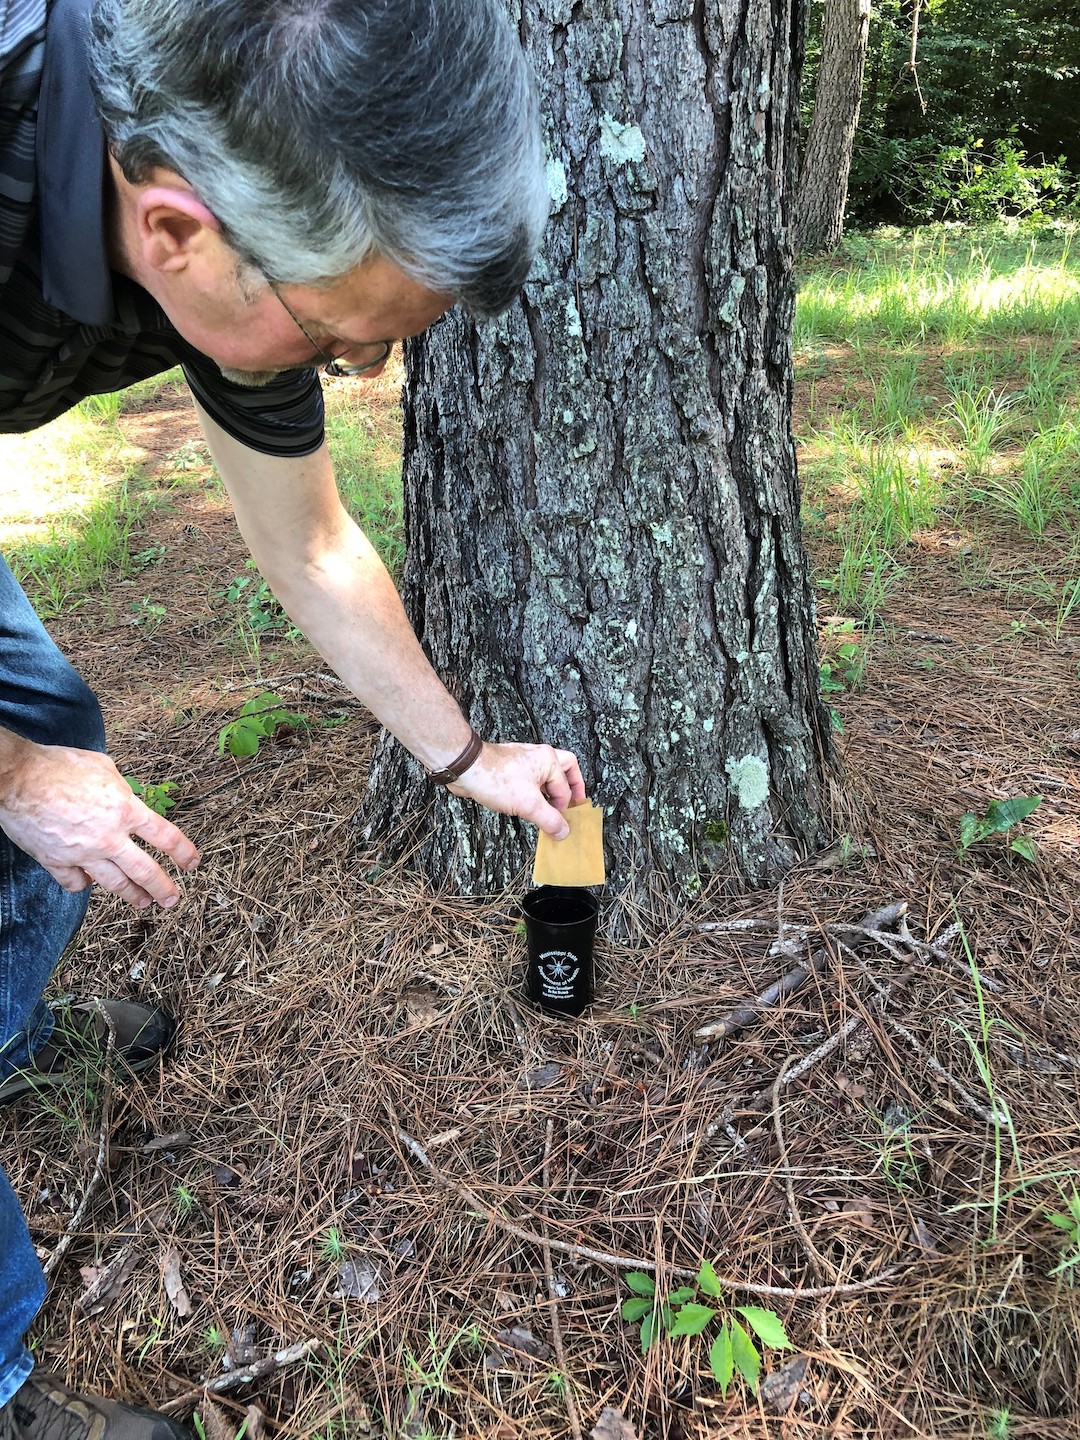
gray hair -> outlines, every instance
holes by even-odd
[[[110,147],[129,182],[142,184],[157,165],[180,173],[215,215],[236,252],[272,280],[325,285],[379,253],[423,285],[461,300],[479,315],[496,314],[509,303],[525,280],[547,217],[548,193],[535,90],[522,50],[498,0],[95,0],[91,22],[91,79]]]

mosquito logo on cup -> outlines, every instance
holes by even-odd
[[[556,999],[565,999],[572,996],[574,983],[580,973],[577,958],[573,953],[565,951],[544,951],[540,956],[540,972],[546,995]]]

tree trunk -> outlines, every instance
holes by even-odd
[[[825,0],[821,56],[812,118],[803,162],[796,211],[797,245],[803,251],[825,251],[835,249],[842,235],[853,149],[858,122],[869,32],[870,0]]]
[[[799,0],[650,0],[648,9],[632,0],[520,0],[521,33],[540,80],[548,133],[553,215],[544,250],[521,302],[499,321],[477,328],[456,311],[407,349],[403,460],[408,549],[402,592],[426,649],[479,731],[489,738],[540,739],[578,752],[591,794],[607,811],[608,896],[685,898],[718,871],[735,883],[769,884],[823,840],[822,803],[830,730],[819,700],[813,601],[800,534],[798,487],[791,427],[793,285],[789,204],[803,16]],[[526,825],[435,793],[393,741],[378,749],[364,821],[389,858],[409,853],[428,876],[472,894],[516,883],[534,845]]]

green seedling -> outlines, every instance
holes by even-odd
[[[153,782],[141,782],[136,777],[129,775],[124,777],[133,793],[157,814],[164,816],[178,803],[174,793],[178,787],[175,781]]]
[[[1048,1273],[1052,1276],[1063,1275],[1072,1284],[1076,1267],[1080,1265],[1080,1196],[1075,1186],[1066,1202],[1066,1209],[1064,1213],[1048,1213],[1047,1218],[1052,1225],[1062,1232],[1059,1241],[1061,1247],[1062,1261]]]
[[[310,723],[308,716],[286,709],[279,697],[269,692],[264,692],[246,701],[237,719],[224,726],[219,733],[218,754],[229,753],[237,759],[256,755],[263,740],[273,738],[283,729],[307,728]]]
[[[652,1275],[636,1271],[623,1277],[632,1294],[621,1306],[621,1319],[638,1324],[642,1354],[663,1336],[670,1338],[700,1336],[718,1324],[708,1351],[709,1366],[725,1398],[736,1372],[752,1388],[756,1387],[763,1360],[754,1338],[772,1349],[793,1349],[780,1318],[772,1311],[754,1306],[740,1306],[729,1312],[718,1305],[700,1303],[699,1293],[710,1300],[722,1300],[721,1284],[712,1263],[703,1261],[694,1285],[682,1286],[664,1296],[658,1295]]]
[[[978,817],[971,813],[965,813],[960,819],[960,841],[957,854],[962,855],[971,847],[984,841],[995,834],[1005,834],[1027,818],[1041,804],[1042,796],[1027,797],[1017,796],[1001,801],[991,801],[983,815]],[[1009,849],[1029,861],[1034,861],[1037,853],[1034,841],[1029,836],[1019,835],[1011,841]]]
[[[182,1218],[188,1216],[198,1208],[198,1199],[194,1192],[182,1184],[177,1184],[173,1189],[171,1199],[171,1207],[176,1215]]]
[[[216,1354],[225,1348],[227,1341],[226,1337],[221,1328],[216,1324],[209,1324],[200,1334],[200,1344],[203,1350],[212,1355]]]
[[[291,623],[265,580],[258,574],[254,561],[250,560],[244,562],[248,573],[234,576],[225,588],[217,593],[217,598],[235,606],[241,611],[241,622],[255,638],[271,632],[285,632],[289,638],[296,638],[300,633]]]
[[[131,608],[134,614],[136,624],[151,629],[155,629],[161,624],[167,613],[166,607],[151,600],[149,596],[144,596],[138,601],[132,603]]]
[[[343,1237],[337,1227],[330,1226],[320,1246],[319,1254],[324,1261],[331,1264],[339,1264],[346,1256],[349,1249],[348,1243]]]

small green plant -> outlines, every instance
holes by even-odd
[[[234,576],[227,586],[217,593],[217,598],[233,605],[239,610],[242,628],[256,641],[268,632],[285,632],[289,638],[295,638],[301,633],[292,626],[266,581],[259,575],[254,561],[249,559],[244,563],[248,573]]]
[[[342,1236],[337,1227],[332,1226],[328,1228],[319,1250],[320,1259],[331,1264],[340,1264],[347,1254],[349,1248],[348,1243]]]
[[[173,1189],[171,1199],[171,1207],[177,1216],[184,1218],[193,1213],[198,1207],[198,1199],[194,1192],[183,1184],[177,1184]]]
[[[1005,834],[1027,818],[1041,804],[1042,796],[1025,797],[1017,796],[1002,801],[996,800],[990,802],[982,816],[977,817],[971,813],[965,813],[960,819],[960,841],[957,854],[962,855],[974,845],[984,841],[994,834]],[[1034,841],[1026,835],[1018,835],[1011,841],[1009,849],[1029,861],[1034,861],[1037,853]]]
[[[162,561],[166,553],[166,546],[162,544],[155,544],[131,556],[132,564],[139,568],[144,568],[158,564]]]
[[[176,805],[177,799],[173,797],[178,785],[175,781],[153,782],[141,782],[136,777],[129,775],[124,777],[133,793],[157,814],[164,816]]]
[[[158,1317],[154,1317],[151,1321],[147,1335],[138,1342],[135,1352],[138,1363],[143,1363],[149,1353],[163,1342],[166,1327],[164,1321]]]
[[[227,1339],[220,1326],[216,1324],[211,1324],[203,1329],[200,1336],[200,1343],[203,1350],[210,1354],[215,1355],[226,1347]]]
[[[287,709],[279,697],[269,692],[262,692],[245,703],[236,719],[223,727],[219,733],[218,754],[229,753],[237,759],[256,755],[263,740],[272,738],[283,728],[293,729],[306,728],[310,722],[307,716]]]
[[[621,1306],[621,1319],[638,1324],[642,1354],[661,1337],[699,1336],[720,1322],[708,1351],[710,1368],[725,1397],[736,1371],[752,1389],[756,1386],[763,1360],[753,1337],[772,1349],[793,1349],[780,1319],[773,1311],[754,1306],[738,1306],[732,1312],[698,1301],[699,1293],[712,1300],[722,1299],[722,1289],[713,1264],[705,1260],[699,1269],[694,1285],[680,1287],[665,1296],[658,1295],[652,1275],[636,1271],[623,1277],[632,1294]],[[745,1327],[735,1315],[746,1321]]]
[[[1049,1272],[1051,1276],[1064,1275],[1072,1285],[1076,1268],[1080,1264],[1080,1196],[1074,1184],[1071,1194],[1067,1199],[1065,1213],[1050,1213],[1046,1216],[1050,1223],[1062,1232],[1059,1240],[1063,1260]]]
[[[1009,1440],[1012,1433],[1012,1423],[1011,1414],[1007,1406],[990,1411],[986,1430],[987,1440]]]
[[[167,614],[167,610],[164,605],[153,602],[149,596],[144,596],[139,600],[132,603],[131,607],[137,625],[153,630],[157,629]]]

